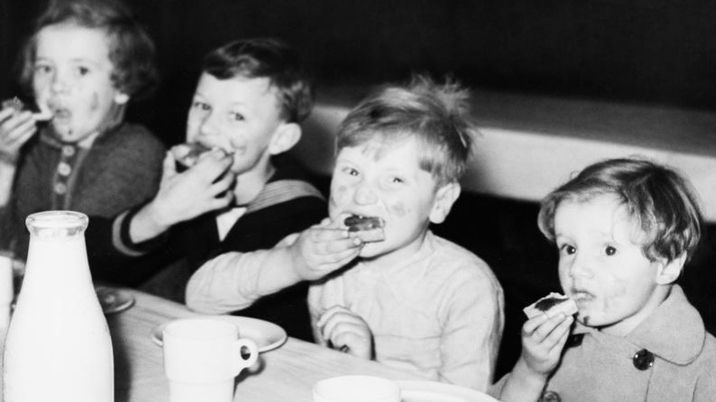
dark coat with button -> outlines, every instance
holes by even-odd
[[[608,335],[591,328],[580,326],[576,327],[567,345],[560,365],[546,386],[542,401],[578,401],[582,402],[615,401],[677,402],[682,401],[716,401],[716,339],[706,331],[702,320],[696,309],[689,303],[680,287],[675,285],[667,299],[651,315],[626,337]],[[495,386],[498,390],[504,379]]]

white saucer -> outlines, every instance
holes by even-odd
[[[402,402],[498,402],[497,400],[486,394],[469,388],[432,381],[398,381],[401,391],[401,396]]]
[[[133,296],[129,292],[116,288],[104,286],[95,286],[95,290],[99,301],[104,313],[108,315],[117,313],[128,309],[134,304],[135,300]]]
[[[190,318],[202,317],[213,318],[228,321],[234,323],[239,329],[239,336],[251,339],[257,344],[259,352],[265,352],[279,347],[287,340],[287,334],[284,329],[277,325],[267,321],[249,317],[225,315],[209,315],[205,316],[193,316]],[[160,347],[163,343],[163,331],[168,322],[157,326],[152,329],[152,340]]]

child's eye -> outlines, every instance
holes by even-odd
[[[230,117],[232,121],[244,121],[245,119],[245,117],[240,113],[234,112],[230,112]]]
[[[40,64],[34,66],[34,72],[37,74],[47,74],[51,72],[52,70],[52,68],[48,65]]]
[[[83,76],[87,75],[90,71],[90,70],[88,67],[80,66],[76,68],[76,71],[79,76]]]
[[[400,177],[394,176],[396,177],[392,177],[390,181],[391,183],[396,184],[404,183],[406,181]]]
[[[605,249],[605,254],[608,256],[613,256],[617,251],[615,247],[611,246],[607,246]]]
[[[340,168],[340,172],[345,175],[350,176],[357,176],[360,174],[359,173],[355,168],[348,166],[344,166]]]
[[[212,108],[211,107],[208,103],[200,101],[194,101],[192,104],[192,108],[201,111],[208,111]]]
[[[572,255],[572,254],[576,253],[576,247],[573,246],[569,244],[564,244],[560,246],[559,247],[560,253],[568,255]]]

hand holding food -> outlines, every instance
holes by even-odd
[[[557,293],[551,293],[547,296],[542,298],[523,310],[530,317],[524,324],[522,330],[522,354],[520,358],[527,368],[533,373],[540,376],[546,376],[554,370],[559,362],[562,350],[569,335],[571,326],[574,321],[573,314],[577,312],[577,306],[571,299]]]
[[[233,201],[233,188],[235,181],[235,176],[229,171],[233,158],[220,151],[212,151],[204,158],[196,169],[192,169],[183,174],[177,174],[175,167],[176,162],[172,152],[168,152],[164,162],[162,179],[159,190],[151,203],[146,206],[151,212],[152,220],[160,226],[168,226],[193,218],[209,211],[225,208]]]
[[[0,161],[11,164],[16,163],[20,149],[32,136],[37,131],[35,115],[27,110],[23,110],[24,106],[23,102],[17,98],[13,98],[2,102],[2,109],[0,109]]]
[[[291,245],[291,252],[293,256],[295,273],[303,280],[316,280],[346,265],[360,253],[363,242],[360,238],[350,237],[340,222],[331,222],[328,218],[320,223],[301,232],[295,243]]]

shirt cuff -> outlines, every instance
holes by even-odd
[[[114,246],[120,253],[133,257],[138,257],[144,255],[153,250],[165,242],[168,236],[167,232],[161,234],[151,239],[136,243],[132,241],[130,234],[130,225],[134,217],[144,205],[140,205],[122,213],[114,219],[112,230],[112,242]]]

